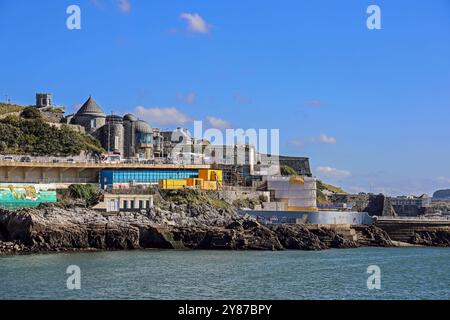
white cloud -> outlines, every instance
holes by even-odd
[[[207,119],[207,123],[210,127],[218,129],[224,129],[231,128],[231,124],[225,120],[211,116],[208,116]]]
[[[336,179],[342,179],[347,178],[351,176],[351,172],[346,170],[340,170],[332,167],[326,166],[320,166],[318,167],[317,167],[316,171],[323,176]]]
[[[190,117],[181,111],[176,108],[146,108],[142,106],[135,107],[135,113],[140,117],[148,121],[151,125],[155,124],[164,125],[181,125],[191,121]]]
[[[310,144],[334,144],[338,143],[336,137],[327,135],[326,134],[322,134],[318,137],[314,137],[305,139],[295,139],[290,141],[290,144],[299,147],[303,147]]]
[[[182,102],[188,104],[192,104],[195,102],[196,98],[196,93],[192,92],[188,92],[190,93],[177,93],[177,99]]]
[[[195,13],[182,13],[180,16],[181,18],[186,20],[188,23],[188,30],[195,33],[201,33],[205,34],[210,32],[210,27],[206,22],[199,14]]]
[[[306,145],[308,143],[304,140],[300,139],[294,139],[289,142],[290,144],[298,147],[302,147]]]
[[[118,6],[120,11],[126,13],[130,12],[131,10],[131,5],[130,0],[118,0]]]
[[[321,134],[319,138],[316,140],[320,143],[327,144],[336,144],[337,140],[335,137],[326,135],[327,134]]]

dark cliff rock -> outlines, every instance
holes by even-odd
[[[411,241],[412,244],[428,246],[446,247],[450,247],[450,230],[437,230],[435,231],[415,231]]]
[[[326,249],[327,246],[320,240],[318,236],[309,231],[305,226],[301,225],[272,225],[270,228],[277,236],[279,240],[283,247],[287,249],[308,250],[319,250]]]
[[[83,208],[64,209],[52,206],[34,209],[25,209],[13,212],[0,209],[0,254],[83,250],[115,250],[151,248],[168,249],[203,249],[226,250],[321,250],[331,248],[353,248],[361,245],[388,246],[393,245],[385,232],[375,227],[362,226],[358,227],[358,239],[348,230],[339,231],[305,225],[262,225],[248,217],[238,217],[227,212],[215,212],[213,221],[219,221],[220,223],[205,224],[206,219],[202,217],[193,219],[192,216],[185,220],[183,213],[176,213],[176,219],[181,221],[173,224],[174,220],[166,211],[152,212],[146,215],[138,213],[124,213],[112,216],[104,216],[97,212]],[[165,219],[170,223],[160,223]]]
[[[354,227],[358,235],[359,243],[362,245],[367,246],[386,247],[390,247],[394,246],[392,241],[387,232],[376,226],[372,225],[373,226],[358,226]]]
[[[225,228],[219,227],[177,227],[172,230],[175,240],[181,241],[187,248],[198,249],[238,250],[282,250],[283,248],[275,234],[265,227],[256,222],[246,223],[244,220],[244,223],[235,222]]]

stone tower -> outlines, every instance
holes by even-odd
[[[51,107],[52,105],[52,94],[46,93],[37,93],[36,96],[36,107],[38,108]]]

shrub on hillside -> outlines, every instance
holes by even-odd
[[[40,112],[37,108],[33,107],[26,107],[20,114],[21,117],[25,119],[38,119],[42,117]]]
[[[90,136],[73,130],[67,125],[63,125],[59,128],[50,125],[40,118],[30,119],[19,119],[13,116],[9,116],[4,119],[0,120],[0,132],[2,132],[2,139],[7,147],[0,151],[4,153],[10,153],[29,154],[35,156],[74,156],[78,155],[83,151],[94,154],[100,154],[104,151],[99,142]]]
[[[82,185],[80,184],[74,184],[69,186],[67,195],[73,199],[80,199],[85,201],[87,206],[91,206],[96,204],[97,202],[98,204],[99,192],[99,188],[97,185],[91,184]]]
[[[291,176],[298,175],[298,173],[291,167],[286,165],[282,165],[281,167],[280,165],[280,171],[282,176]]]

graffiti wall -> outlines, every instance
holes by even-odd
[[[57,201],[57,197],[55,185],[51,184],[14,184],[0,183],[0,207],[14,209],[26,207],[35,207],[42,203],[49,203]]]

